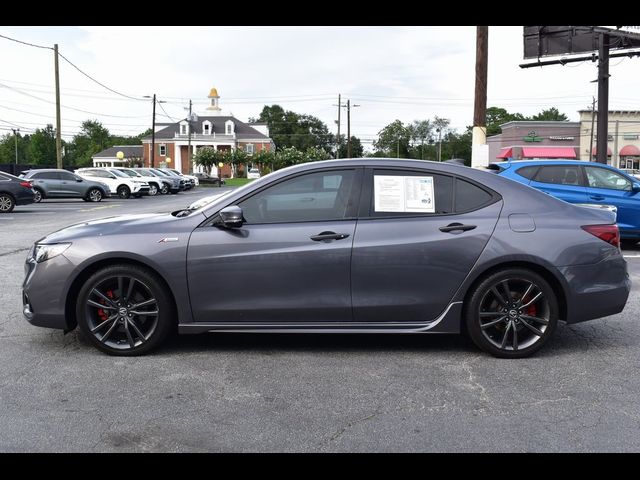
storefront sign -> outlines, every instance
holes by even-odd
[[[540,142],[544,139],[541,137],[536,136],[536,132],[534,131],[530,131],[532,132],[529,132],[528,136],[523,137],[523,141],[528,142]]]
[[[576,138],[572,136],[549,136],[549,140],[558,141],[572,141]]]

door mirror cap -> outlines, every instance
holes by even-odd
[[[640,192],[640,184],[636,183],[633,183],[632,186],[632,191],[638,193],[636,192]]]
[[[243,224],[243,212],[241,208],[235,205],[226,207],[219,212],[221,223],[224,227],[229,228],[240,228]]]

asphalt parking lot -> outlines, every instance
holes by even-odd
[[[224,188],[202,188],[176,195],[125,200],[111,199],[95,204],[75,200],[45,201],[0,216],[0,269],[3,281],[0,290],[0,452],[92,452],[96,451],[213,452],[280,451],[306,452],[345,451],[547,452],[640,451],[640,322],[640,248],[625,251],[634,285],[626,310],[619,315],[571,326],[560,325],[554,339],[533,358],[521,360],[499,360],[482,353],[460,336],[271,335],[227,334],[177,337],[155,354],[137,358],[108,357],[79,339],[76,334],[31,327],[21,315],[21,286],[25,256],[32,243],[52,231],[81,220],[118,214],[171,211]]]

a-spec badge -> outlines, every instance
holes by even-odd
[[[178,242],[180,240],[176,237],[165,237],[158,241],[158,243],[159,243]]]

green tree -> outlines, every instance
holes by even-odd
[[[88,166],[92,164],[92,156],[97,153],[114,145],[108,130],[101,123],[96,120],[86,120],[81,125],[81,132],[74,136],[69,154],[69,163],[78,166]]]
[[[196,154],[193,158],[194,163],[201,166],[205,169],[208,174],[211,174],[212,167],[216,166],[219,162],[227,160],[223,152],[219,151],[214,148],[210,147],[202,147],[198,149]]]
[[[383,156],[407,158],[411,139],[411,132],[400,120],[396,120],[383,128],[378,134],[378,139],[372,143],[375,149]]]
[[[428,144],[432,142],[433,136],[433,126],[430,120],[415,120],[412,124],[407,126],[409,133],[411,152],[411,157],[415,158],[426,159],[425,152],[425,147],[428,147]]]
[[[364,149],[362,144],[359,138],[351,135],[351,158],[358,158],[364,156]],[[340,158],[347,158],[348,154],[348,147],[345,135],[341,135],[342,139],[340,146]]]
[[[509,113],[506,109],[498,107],[488,107],[486,114],[486,118],[487,136],[496,135],[502,133],[500,125],[512,121],[518,121],[527,120],[526,117],[519,113]]]
[[[258,121],[267,123],[271,137],[273,138],[278,150],[288,147],[295,147],[299,150],[303,151],[310,147],[318,147],[330,151],[334,141],[334,137],[330,133],[326,124],[316,117],[311,115],[301,114],[291,111],[285,111],[280,105],[273,105],[269,106],[265,105],[258,119],[250,118],[249,123]]]
[[[533,116],[530,120],[539,121],[567,121],[570,119],[564,113],[560,113],[556,107],[552,107],[548,109],[544,109],[539,113]]]
[[[16,138],[13,133],[6,133],[0,140],[0,163],[16,163],[16,142],[17,144],[18,156],[18,164],[24,164],[28,163],[27,160],[28,150],[30,142],[30,135],[23,135],[17,133],[17,143]]]
[[[263,149],[255,153],[251,158],[251,162],[257,165],[260,170],[264,172],[269,171],[273,171],[275,166],[275,153],[270,150]]]
[[[50,123],[43,129],[37,129],[31,136],[27,154],[29,163],[37,165],[55,165],[57,156],[56,153],[56,131]]]

